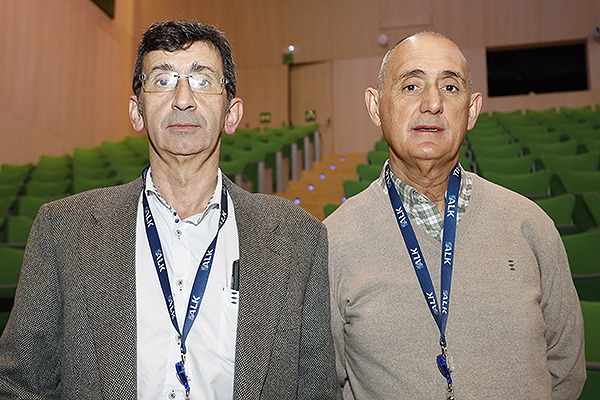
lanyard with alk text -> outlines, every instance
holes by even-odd
[[[198,313],[207,284],[214,257],[218,235],[221,228],[227,219],[228,211],[227,191],[225,185],[222,185],[221,198],[221,210],[217,233],[208,247],[199,265],[193,285],[188,304],[182,332],[176,318],[174,301],[169,281],[164,255],[154,220],[149,205],[145,190],[143,190],[143,206],[146,232],[153,259],[172,324],[180,336],[182,360],[176,364],[176,371],[179,379],[186,391],[186,398],[189,398],[190,387],[185,370],[186,339]],[[144,179],[147,172],[147,168],[144,172]]]
[[[391,203],[414,268],[426,301],[440,331],[440,345],[443,352],[437,358],[437,363],[441,373],[446,379],[448,384],[447,395],[448,400],[454,399],[452,387],[451,371],[447,358],[447,349],[445,333],[448,316],[456,230],[458,196],[460,187],[461,175],[460,165],[457,163],[450,174],[446,196],[442,245],[441,270],[441,305],[438,301],[434,287],[417,239],[403,204],[392,180],[389,164],[386,165],[385,174],[385,179]]]

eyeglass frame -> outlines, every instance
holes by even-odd
[[[169,70],[163,70],[162,72],[172,73],[176,74],[173,76],[177,78],[177,83],[172,89],[163,91],[147,91],[145,86],[148,76],[144,73],[141,74],[142,90],[147,93],[169,93],[175,91],[179,83],[181,77],[186,77],[189,85],[189,80],[193,72],[189,74],[180,74],[175,71]],[[206,93],[195,91],[190,84],[190,90],[195,93],[206,95],[222,95],[226,90],[226,85],[231,83],[230,79],[223,77],[221,77],[218,82],[221,86],[221,90],[220,93]],[[209,75],[218,75],[210,73]]]

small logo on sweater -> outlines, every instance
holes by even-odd
[[[512,260],[508,260],[508,265],[511,271],[515,271],[516,270],[514,261]]]

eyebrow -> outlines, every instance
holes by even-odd
[[[201,72],[208,71],[216,74],[215,70],[209,66],[202,64],[198,62],[193,62],[190,68],[190,72]],[[157,65],[152,68],[151,71],[157,70],[164,71],[174,71],[175,67],[172,64],[164,62]]]
[[[190,72],[203,72],[208,71],[214,74],[218,73],[211,67],[198,62],[194,62],[191,67],[190,70]]]
[[[417,68],[417,69],[410,70],[402,74],[394,80],[394,84],[404,79],[411,77],[420,77],[426,75],[425,71]],[[453,77],[458,79],[465,83],[466,81],[463,76],[458,72],[451,70],[445,70],[441,72],[441,76],[445,78],[448,77]]]

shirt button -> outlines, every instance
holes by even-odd
[[[175,232],[175,233],[178,238],[181,237],[182,233],[183,232],[179,229],[178,228]]]
[[[176,395],[174,391],[171,391],[168,396],[169,399],[175,399],[176,397]]]

